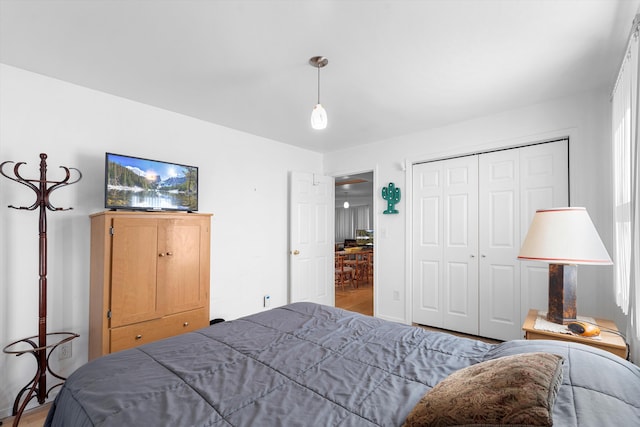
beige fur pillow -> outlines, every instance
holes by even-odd
[[[546,353],[529,353],[504,357],[476,364],[453,373],[427,392],[414,408],[406,420],[404,426],[458,426],[462,425],[485,426],[499,425],[536,426],[552,426],[552,411],[558,389],[562,380],[562,371],[563,357]]]

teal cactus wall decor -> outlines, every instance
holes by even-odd
[[[401,197],[401,192],[400,188],[396,188],[394,183],[391,182],[387,187],[382,188],[382,198],[387,201],[387,209],[382,214],[397,214],[400,212],[394,206],[400,201]]]

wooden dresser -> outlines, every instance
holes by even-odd
[[[90,316],[89,341],[89,360],[113,352],[133,347],[182,333],[195,330],[209,325],[210,255],[210,226],[211,214],[171,212],[141,212],[108,211],[91,215]]]

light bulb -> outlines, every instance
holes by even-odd
[[[343,205],[344,209],[348,209],[349,207],[350,206],[348,201],[345,201]]]
[[[328,120],[326,111],[319,103],[314,106],[311,117],[311,125],[313,129],[321,130],[326,128]]]

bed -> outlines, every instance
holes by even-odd
[[[205,329],[101,357],[81,367],[69,377],[52,404],[45,425],[50,426],[294,426],[394,426],[423,424],[415,415],[417,410],[437,406],[431,398],[447,384],[460,394],[456,380],[476,389],[506,390],[499,382],[483,377],[489,368],[480,373],[471,370],[535,356],[555,357],[558,362],[542,400],[533,406],[545,406],[554,425],[567,426],[640,425],[640,368],[614,355],[584,345],[551,341],[512,341],[499,344],[491,344],[386,321],[335,308],[309,303],[295,303],[239,319],[215,324]],[[445,408],[456,416],[466,411],[455,407],[459,402],[450,396]],[[520,386],[519,390],[532,391],[538,387]],[[518,376],[508,372],[508,380]],[[480,406],[493,406],[482,401]]]

